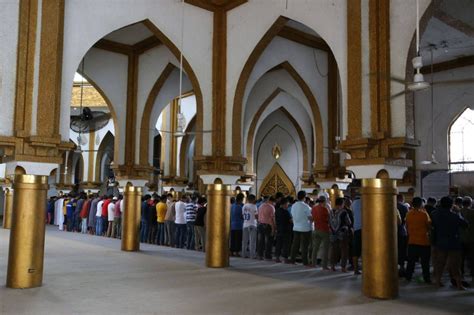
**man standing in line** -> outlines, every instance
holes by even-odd
[[[102,208],[104,203],[104,199],[102,197],[97,204],[96,211],[96,234],[97,236],[101,236],[103,231],[102,212]]]
[[[166,203],[167,207],[167,211],[165,217],[165,245],[167,246],[174,247],[175,245],[175,203],[173,200],[172,194],[168,194]]]
[[[354,275],[359,275],[360,273],[359,263],[359,259],[362,253],[362,219],[361,200],[358,196],[352,203],[353,219],[354,217],[353,228],[352,253],[352,258],[354,269]]]
[[[257,217],[256,196],[252,194],[247,197],[248,202],[243,206],[242,211],[243,220],[244,220],[243,224],[242,247],[242,256],[245,258],[251,258],[256,259],[257,231]]]
[[[408,211],[408,207],[404,203],[404,198],[402,194],[397,194],[397,208],[401,218],[401,222],[398,226],[398,254],[399,274],[400,278],[405,276],[405,263],[407,259],[406,257],[407,249],[407,240],[406,219],[406,215]]]
[[[273,236],[276,230],[275,225],[275,210],[274,206],[275,200],[273,196],[271,196],[258,209],[258,219],[257,234],[258,232],[257,249],[258,255],[260,260],[266,259],[271,261],[272,257]]]
[[[194,250],[195,248],[195,243],[194,226],[196,217],[197,207],[192,197],[188,197],[187,199],[186,206],[186,211],[185,215],[186,221],[186,248],[189,250]]]
[[[408,234],[408,243],[407,254],[408,262],[405,276],[407,281],[411,281],[416,262],[421,259],[422,270],[425,283],[431,283],[430,276],[430,259],[431,249],[428,235],[431,227],[431,221],[429,216],[423,208],[423,200],[419,197],[414,197],[412,203],[413,209],[408,212],[406,216],[406,222]]]
[[[108,216],[107,214],[108,222],[107,237],[112,237],[112,230],[114,218],[115,207],[115,203],[116,203],[118,199],[117,197],[113,197],[112,201],[108,204]]]
[[[281,197],[279,203],[279,205],[275,212],[276,230],[275,262],[280,263],[281,261],[279,256],[283,257],[285,263],[288,263],[289,250],[291,241],[292,225],[292,220],[290,212],[288,211],[289,203],[287,198]]]
[[[140,242],[144,243],[147,241],[147,237],[149,232],[148,219],[148,201],[152,197],[148,194],[143,197],[141,208],[141,221],[140,238]]]
[[[311,224],[313,220],[310,207],[304,202],[306,197],[306,191],[299,191],[297,195],[298,200],[292,207],[291,213],[293,218],[293,242],[291,252],[291,263],[295,263],[298,252],[301,251],[302,258],[304,266],[308,266],[308,249],[309,243],[311,239],[311,232],[312,228]]]
[[[112,196],[110,195],[111,196],[107,196],[102,206],[102,221],[103,225],[102,229],[103,233],[103,236],[107,236],[108,226],[108,213],[109,205],[112,201]]]
[[[206,204],[207,200],[203,197],[200,197],[198,200],[197,208],[197,213],[195,223],[195,245],[196,250],[200,250],[205,253],[205,243],[206,239],[205,224],[205,216],[207,211]]]
[[[79,214],[81,221],[81,232],[82,234],[86,234],[87,232],[87,219],[89,214],[89,210],[91,201],[91,199],[85,199]],[[87,195],[84,196],[87,198]]]
[[[341,272],[347,272],[346,267],[348,259],[349,251],[349,246],[348,246],[351,223],[348,213],[344,210],[344,198],[337,198],[335,206],[333,210],[331,210],[330,221],[331,233],[330,237],[331,247],[331,270],[335,271],[336,264],[340,259],[341,263]]]
[[[314,223],[315,228],[312,232],[312,266],[316,268],[317,256],[322,244],[322,265],[323,270],[329,270],[328,265],[329,247],[330,225],[329,221],[330,215],[329,209],[325,208],[326,198],[324,195],[321,195],[317,201],[316,205],[312,209],[312,216]]]
[[[463,217],[458,214],[452,212],[453,204],[453,200],[449,197],[443,197],[440,201],[440,208],[432,212],[433,239],[436,253],[434,261],[434,275],[436,279],[436,283],[438,287],[443,286],[441,280],[446,263],[451,277],[455,282],[457,288],[461,290],[465,289],[462,284],[461,275],[462,246],[460,236],[460,229],[468,227],[468,224]]]
[[[81,231],[82,220],[80,216],[81,211],[85,201],[87,199],[87,195],[83,192],[81,194],[80,192],[79,198],[77,201],[76,206],[74,212],[74,224],[75,222],[73,229],[74,232],[78,232]]]
[[[461,213],[464,218],[468,223],[469,227],[462,230],[461,233],[461,238],[463,246],[463,260],[462,267],[464,267],[464,261],[467,260],[471,278],[472,284],[474,287],[474,209],[472,209],[472,199],[469,197],[464,197],[462,205]],[[462,275],[464,275],[464,268],[462,268]]]
[[[242,232],[244,219],[243,218],[242,211],[244,195],[240,192],[236,197],[236,201],[231,207],[231,224],[230,247],[230,255],[240,257],[240,253],[242,248]]]
[[[176,234],[176,247],[179,248],[184,248],[185,243],[186,239],[186,202],[187,198],[184,194],[181,199],[175,204],[175,210],[176,216],[175,220]]]
[[[123,197],[121,194],[118,198],[117,202],[115,204],[114,215],[114,219],[112,231],[112,237],[115,238],[121,238],[121,227],[122,203]]]
[[[94,235],[96,234],[96,221],[97,205],[100,200],[98,196],[98,194],[94,194],[92,200],[90,204],[89,211],[88,222],[89,234]]]
[[[166,196],[164,195],[160,197],[160,200],[156,206],[157,220],[157,233],[156,244],[159,245],[165,245],[165,218],[167,210],[166,200]]]

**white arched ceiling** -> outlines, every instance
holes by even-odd
[[[309,47],[277,36],[271,42],[264,51],[255,66],[249,78],[242,103],[246,103],[251,92],[258,81],[272,68],[286,61],[288,61],[308,85],[316,99],[320,108],[321,117],[323,121],[327,121],[328,109],[328,86],[327,77],[328,71],[327,52]]]
[[[263,76],[260,79],[254,86],[249,95],[248,100],[243,107],[243,115],[245,124],[249,124],[262,104],[272,92],[273,93],[278,87],[297,100],[298,102],[306,112],[308,119],[310,119],[313,130],[315,125],[311,108],[307,98],[299,86],[286,70],[282,69],[278,69],[267,73]],[[322,120],[323,126],[323,133],[327,135],[328,125],[327,120]],[[242,141],[242,152],[245,152],[245,141]],[[324,146],[327,146],[327,137],[323,137]],[[244,124],[243,133],[248,131]],[[243,139],[245,139],[245,134],[243,134]],[[294,109],[290,109],[291,112]],[[314,137],[310,137],[311,140]]]
[[[77,68],[86,52],[101,38],[114,31],[131,24],[148,19],[180,49],[194,71],[202,91],[204,108],[204,128],[210,128],[211,124],[210,118],[212,99],[211,91],[212,77],[212,38],[213,13],[179,1],[171,0],[154,1],[142,0],[133,1],[133,10],[130,9],[130,2],[124,1],[115,1],[112,6],[109,1],[83,0],[70,0],[65,2],[64,35],[63,63],[62,70],[61,121],[61,133],[63,137],[68,134],[69,122],[69,104],[71,96],[72,87],[71,83]],[[177,27],[179,19],[183,14],[184,18],[183,32],[181,27]],[[209,30],[197,33],[196,29]]]
[[[93,48],[85,55],[85,60],[84,73],[106,94],[112,105],[116,113],[118,126],[124,126],[119,129],[119,139],[124,142],[125,136],[127,89],[127,77],[128,61],[127,56],[99,49]],[[124,161],[125,146],[119,146],[118,151],[119,155],[117,163],[122,164]]]
[[[148,128],[151,130],[149,140],[149,148],[153,148],[153,140],[155,136],[159,134],[156,128],[156,124],[159,117],[164,108],[175,98],[179,95],[179,69],[175,68],[172,72],[162,87],[154,102],[153,108],[150,114],[150,122]],[[185,75],[183,78],[183,91],[188,91],[192,89],[191,84]],[[153,150],[149,150],[149,162],[152,166],[153,156]]]
[[[256,139],[254,147],[254,161],[255,165],[254,169],[257,175],[256,186],[257,192],[260,187],[260,185],[272,167],[275,161],[272,155],[272,149],[276,142],[281,148],[281,155],[278,162],[298,190],[299,179],[303,170],[303,148],[297,132],[293,125],[286,115],[281,111],[277,110],[268,116],[257,131]]]
[[[313,161],[313,156],[311,151],[313,140],[313,134],[311,121],[307,113],[299,101],[287,93],[283,91],[276,96],[262,113],[256,125],[255,129],[257,132],[266,118],[282,107],[286,109],[292,116],[298,124],[303,132],[308,148],[308,169],[310,169]],[[246,133],[244,138],[245,148],[246,149],[247,140],[249,136],[249,132],[248,128],[251,122],[246,122]],[[252,143],[252,150],[253,148],[257,137],[254,137],[254,143]],[[245,152],[247,156],[249,152]]]

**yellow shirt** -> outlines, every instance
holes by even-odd
[[[160,223],[164,223],[167,210],[167,206],[166,203],[162,202],[159,202],[156,206],[157,218],[157,222]]]
[[[63,215],[67,215],[67,205],[69,202],[69,200],[68,199],[64,199],[63,208]]]

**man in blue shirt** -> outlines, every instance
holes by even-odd
[[[352,257],[354,269],[354,274],[356,275],[360,274],[359,265],[359,258],[361,257],[362,245],[362,212],[361,201],[359,197],[356,197],[352,204],[353,220],[353,229],[352,252]]]
[[[239,193],[236,198],[236,202],[232,204],[231,209],[231,234],[230,239],[231,237],[230,252],[231,256],[235,256],[240,257],[239,251],[241,253],[242,245],[242,235],[244,219],[243,218],[242,211],[244,195],[241,193]]]
[[[291,263],[295,263],[296,257],[299,251],[301,252],[303,263],[306,267],[308,264],[308,248],[311,237],[312,223],[313,219],[311,213],[311,208],[306,204],[304,202],[306,195],[306,191],[299,191],[297,197],[298,200],[292,207],[291,213],[293,218],[293,242],[291,250]]]

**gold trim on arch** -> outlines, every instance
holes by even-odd
[[[262,53],[273,39],[281,30],[289,20],[287,17],[280,16],[273,24],[258,43],[250,55],[243,68],[238,81],[234,98],[233,111],[232,136],[232,153],[234,157],[241,156],[242,154],[242,126],[243,104],[243,100],[245,91],[250,75]]]
[[[197,122],[196,128],[199,130],[203,130],[203,117],[204,109],[203,98],[201,88],[198,80],[196,75],[193,70],[186,58],[183,55],[183,67],[186,74],[191,83],[196,99],[196,108]],[[153,24],[149,19],[145,19],[142,23],[170,50],[178,60],[180,56],[180,52],[176,45],[161,32],[156,25]],[[201,155],[202,153],[203,136],[199,133],[196,137],[196,150],[197,154]],[[142,128],[149,128],[149,123],[144,126],[142,124]],[[148,146],[148,142],[144,145]]]
[[[249,128],[246,146],[246,155],[248,162],[247,173],[253,173],[254,169],[253,152],[253,142],[257,131],[256,128],[257,123],[264,111],[271,102],[282,90],[278,87],[264,102],[260,107],[258,111],[255,115]],[[308,172],[308,148],[305,136],[301,128],[294,118],[284,107],[279,107],[276,111],[280,110],[291,122],[295,128],[297,132],[301,142],[303,150],[303,173]]]
[[[259,191],[259,196],[261,196],[263,189],[268,185],[272,183],[270,183],[276,175],[276,177],[281,179],[284,184],[289,190],[289,195],[295,195],[295,187],[286,173],[282,168],[278,162],[275,162],[272,168],[267,175],[260,186]],[[278,192],[278,186],[276,182],[275,184],[276,188],[276,192]]]

